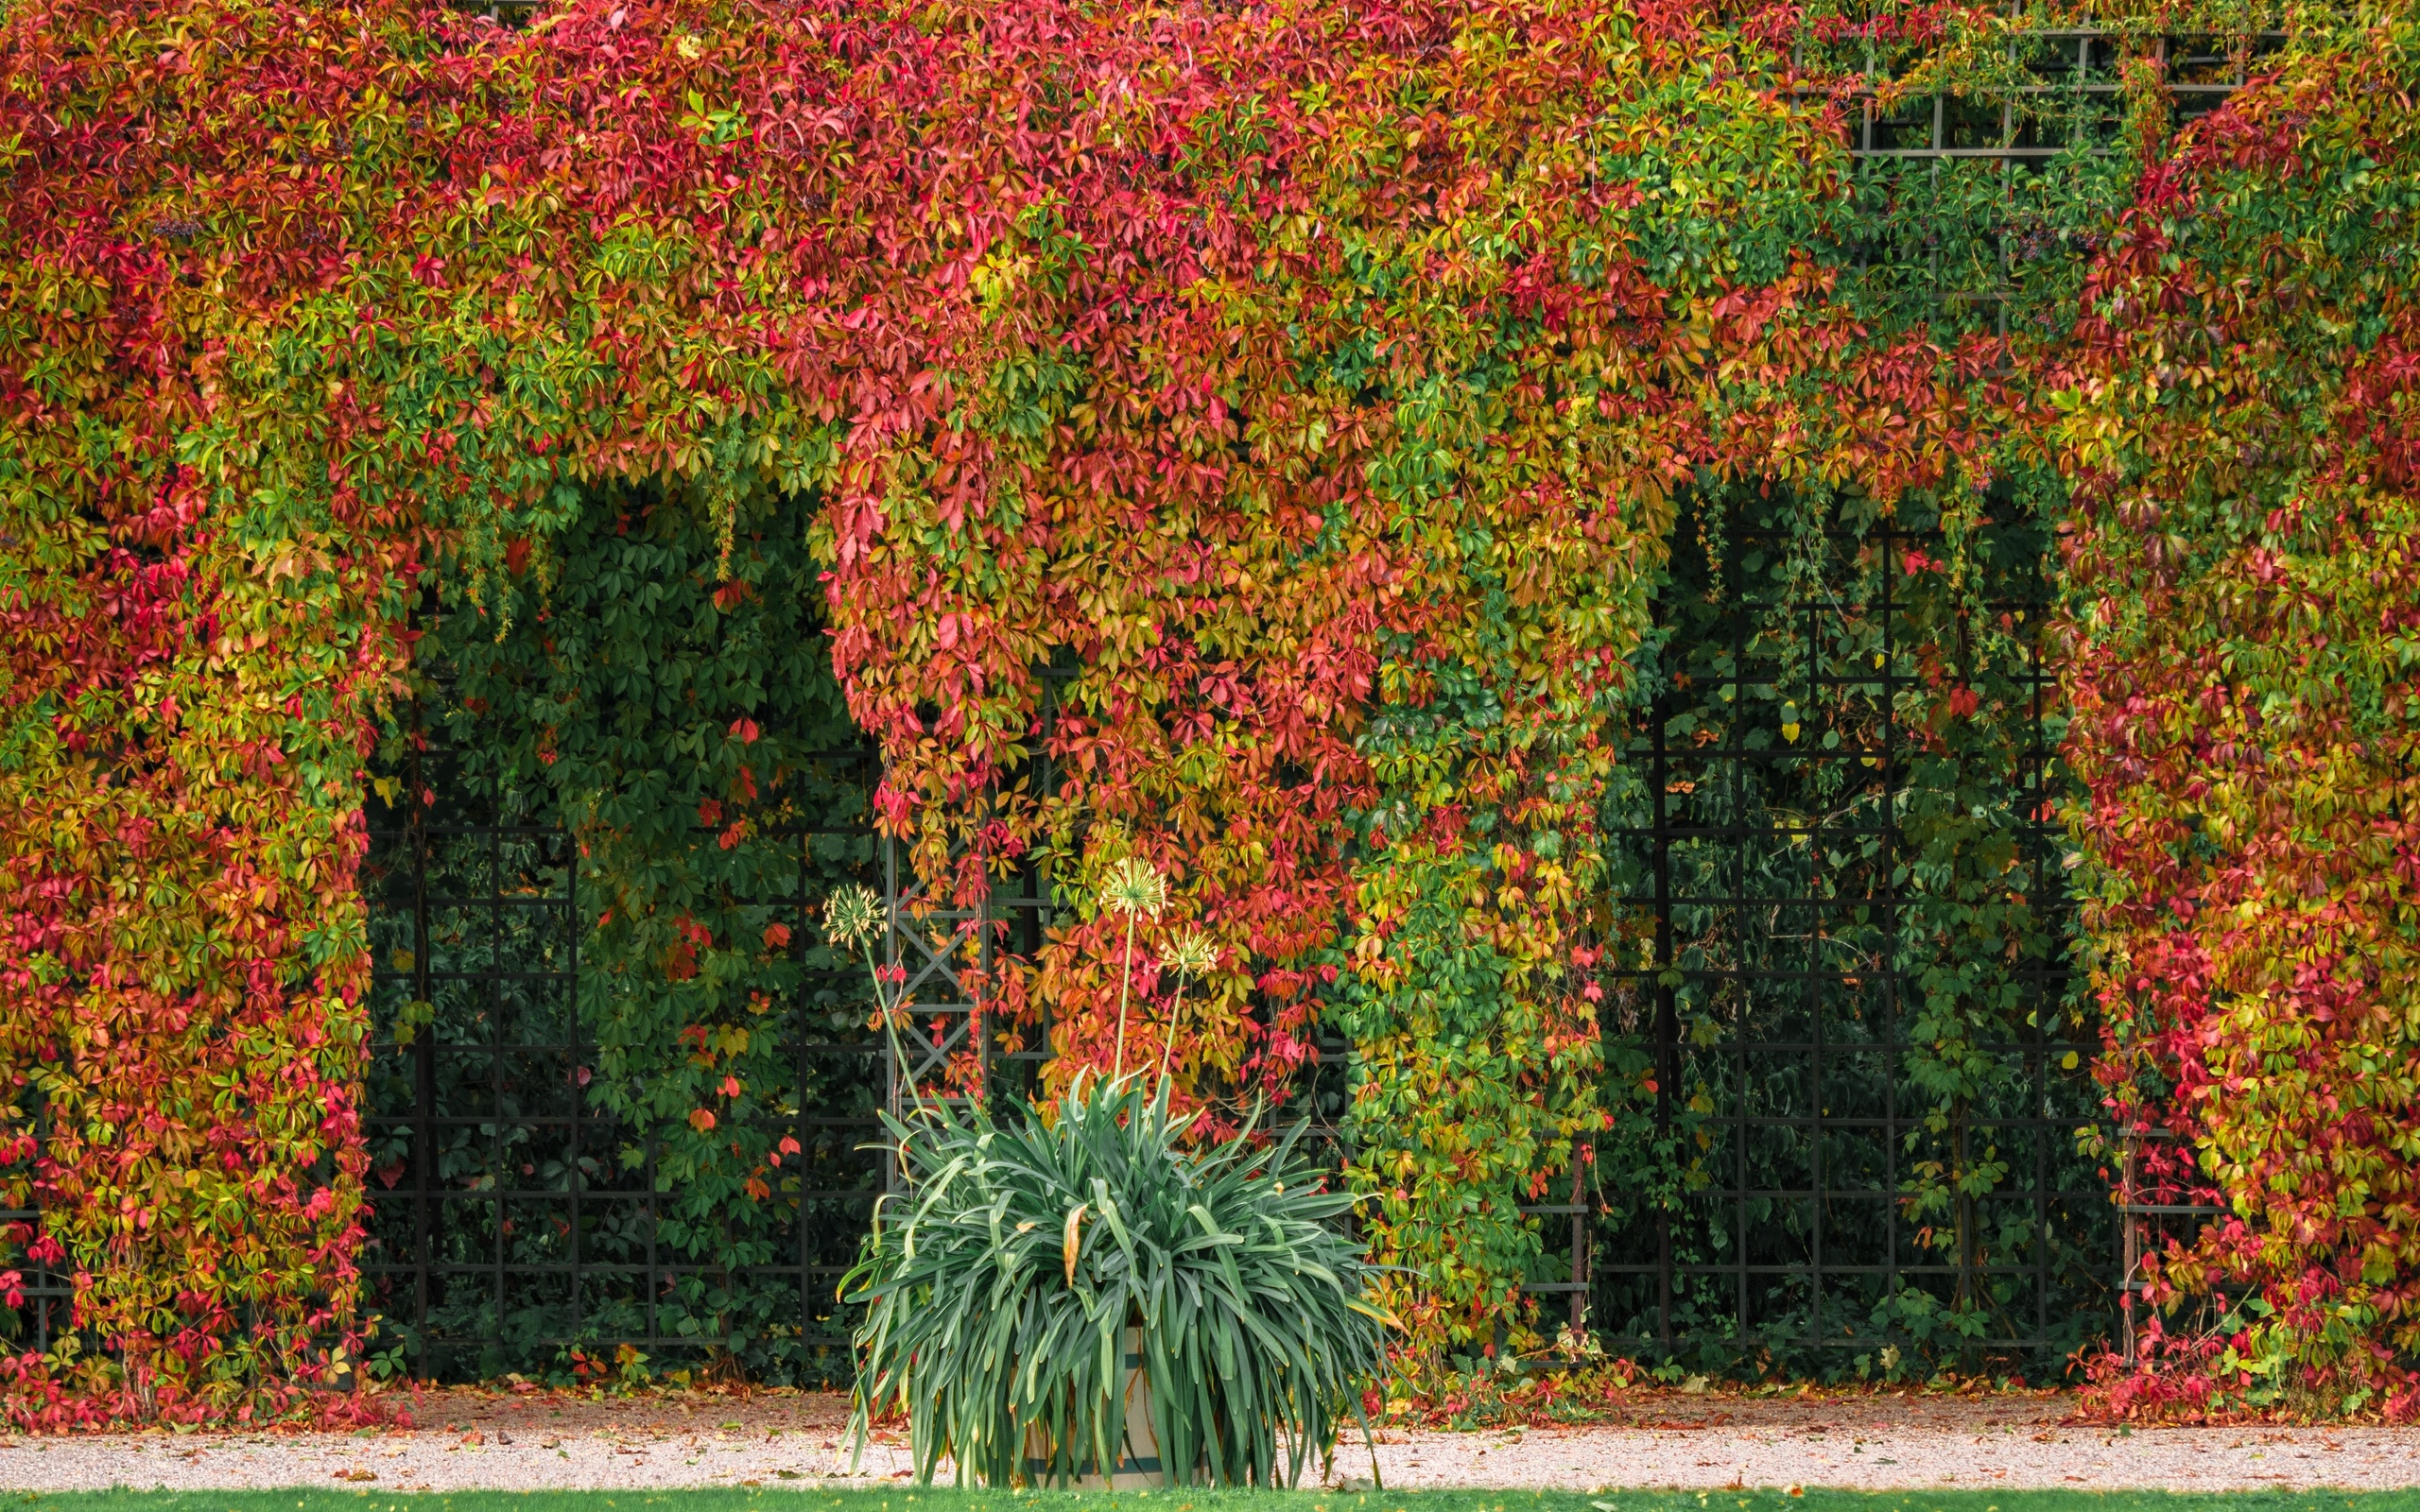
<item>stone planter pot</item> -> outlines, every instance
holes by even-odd
[[[1143,1367],[1140,1329],[1128,1329],[1123,1337],[1122,1383],[1125,1427],[1118,1445],[1118,1461],[1106,1477],[1096,1464],[1081,1463],[1081,1472],[1070,1482],[1078,1489],[1137,1490],[1164,1486],[1167,1482],[1151,1417],[1152,1400],[1149,1377]],[[1024,1477],[1029,1486],[1053,1486],[1051,1445],[1045,1432],[1037,1426],[1028,1429],[1025,1453]]]

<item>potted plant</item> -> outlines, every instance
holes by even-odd
[[[1368,1434],[1358,1391],[1380,1369],[1386,1314],[1368,1299],[1363,1255],[1339,1226],[1355,1199],[1332,1189],[1300,1148],[1302,1128],[1266,1143],[1254,1131],[1213,1146],[1187,1143],[1191,1119],[1171,1115],[1167,1079],[1115,1076],[1085,1086],[1082,1077],[1052,1107],[958,1108],[918,1100],[906,1118],[889,1118],[906,1190],[885,1200],[842,1294],[863,1301],[852,1439],[860,1449],[873,1416],[895,1406],[908,1417],[916,1479],[927,1484],[947,1457],[960,1485],[1289,1485],[1332,1449],[1347,1405]],[[826,923],[835,939],[864,947],[876,919],[871,896],[834,903]]]

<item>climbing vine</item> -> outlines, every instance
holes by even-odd
[[[1037,954],[977,983],[994,1028],[1047,1040],[1053,1084],[1113,1061],[1129,999],[1138,1058],[1170,1055],[1201,1138],[1302,1074],[1322,1023],[1352,1040],[1349,1179],[1420,1349],[1529,1330],[1534,1202],[1642,1086],[1635,1065],[1600,1066],[1606,814],[1682,504],[1728,485],[1938,522],[1945,542],[1931,644],[1884,716],[1923,732],[1927,919],[1920,1074],[1950,1111],[1980,1095],[1962,1047],[2014,1011],[1974,965],[2039,933],[1965,799],[2007,659],[1980,605],[1982,501],[2008,476],[2049,502],[2048,372],[2066,406],[2055,439],[2092,500],[2163,488],[2139,404],[2178,307],[2161,214],[2195,176],[2339,163],[2317,215],[2352,238],[2394,177],[2348,166],[2401,126],[2399,34],[2344,32],[2297,67],[2377,86],[2308,106],[2261,92],[2169,163],[2152,77],[2131,76],[2130,158],[2002,202],[2029,263],[2007,327],[1860,264],[1858,249],[1957,231],[1969,275],[1990,268],[1991,187],[1858,178],[1845,129],[1910,91],[2007,87],[2020,19],[1922,7],[1868,17],[1645,0],[1424,0],[1120,9],[579,0],[515,28],[416,6],[61,1],[13,7],[0,34],[0,610],[9,625],[0,733],[0,1055],[9,1190],[41,1209],[5,1253],[75,1277],[77,1326],[11,1367],[20,1413],[260,1411],[359,1341],[364,788],[380,742],[414,739],[404,700],[440,663],[510,731],[482,780],[551,792],[579,835],[592,1098],[680,1166],[673,1242],[714,1249],[775,1170],[764,1100],[783,1091],[751,1016],[815,941],[778,938],[769,854],[804,748],[838,724],[799,666],[827,653],[852,723],[881,745],[875,814],[942,902],[973,903],[1008,869],[1044,863],[1073,909]],[[2099,765],[2136,737],[2099,719],[2135,646],[2086,637],[2077,740],[2100,877],[2129,877],[2128,826],[2187,782]],[[1130,955],[1121,920],[1087,911],[1108,868],[1139,856],[1171,879],[1171,900]],[[1179,931],[1208,942],[1181,1020],[1156,961]],[[1924,1205],[1989,1182],[1970,1151],[1908,1196]],[[2392,413],[2397,367],[2342,387],[2350,412]],[[2076,583],[2115,567],[2085,528]],[[2359,318],[2400,329],[2382,278]],[[1046,723],[1043,668],[1067,671]]]
[[[2120,1138],[2138,1143],[2144,1201],[2220,1209],[2214,1220],[2152,1260],[2152,1338],[2141,1367],[2105,1382],[2120,1410],[2215,1410],[2314,1398],[2411,1406],[2406,1367],[2420,1330],[2412,1310],[2413,959],[2420,843],[2412,827],[2415,604],[2413,251],[2420,161],[2411,108],[2420,31],[2392,9],[2283,68],[2274,82],[2197,127],[2146,179],[2094,270],[2058,389],[2060,444],[2078,493],[2066,561],[2076,769],[2086,789],[2074,818],[2088,859],[2086,935],[2109,1047],[2100,1069]]]

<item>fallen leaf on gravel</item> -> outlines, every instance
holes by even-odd
[[[333,1478],[350,1482],[375,1482],[378,1478],[376,1472],[363,1469],[348,1469],[333,1471]]]

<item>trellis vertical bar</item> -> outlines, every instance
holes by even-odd
[[[413,1045],[414,1132],[414,1342],[425,1367],[427,1329],[432,1301],[433,1234],[431,1230],[437,1130],[434,1024],[418,1024]],[[415,747],[407,767],[411,779],[404,798],[406,807],[406,844],[411,872],[414,943],[413,991],[416,1003],[432,1003],[430,929],[427,881],[429,845],[424,741],[415,727]]]
[[[791,1135],[799,1143],[799,1221],[790,1236],[799,1257],[799,1338],[805,1338],[805,1321],[816,1316],[816,1278],[812,1278],[816,1254],[806,1230],[805,1160],[805,1091],[808,1087],[808,1027],[805,1023],[805,998],[791,1004],[791,1039],[799,1048],[791,1074],[800,1106],[791,1114]],[[805,937],[816,920],[804,901],[817,840],[812,834],[801,834],[799,841],[799,929],[789,942],[789,959],[797,960],[805,954]]]
[[[1825,976],[1823,954],[1827,931],[1819,925],[1810,929],[1810,966],[1806,1007],[1809,1017],[1811,1050],[1807,1135],[1808,1148],[1809,1211],[1808,1342],[1811,1347],[1823,1341],[1824,1180],[1824,1159]],[[1809,655],[1806,728],[1814,739],[1812,715],[1820,709],[1820,659]],[[1821,609],[1811,601],[1806,607],[1808,646],[1818,646]],[[1821,897],[1811,876],[1819,857],[1810,856],[1808,883],[1804,890],[1811,898]],[[1821,902],[1809,910],[1810,919],[1822,919]],[[1809,760],[1821,761],[1810,749]]]
[[[905,968],[899,947],[901,898],[897,841],[886,833],[881,842],[885,934],[884,964],[888,968]],[[885,1111],[893,1118],[901,1116],[900,1090],[904,1070],[897,1046],[896,1028],[889,1014],[890,988],[886,986],[877,991],[877,1010],[884,1013],[879,1054],[883,1070]],[[900,1190],[902,1174],[896,1153],[886,1133],[882,1153],[883,1187],[888,1194]]]
[[[1725,820],[1734,841],[1724,847],[1724,864],[1718,871],[1717,885],[1725,902],[1718,906],[1737,918],[1745,914],[1748,892],[1745,862],[1737,838],[1744,831],[1747,798],[1747,749],[1744,713],[1751,685],[1747,678],[1748,616],[1732,615],[1732,721],[1725,747],[1730,793]],[[1746,1038],[1748,980],[1743,973],[1735,980],[1738,989],[1731,1005],[1734,1019],[1728,1046],[1733,1065],[1732,1146],[1734,1157],[1732,1246],[1735,1315],[1744,1327],[1750,1315],[1748,1255],[1748,1142],[1751,1117]],[[1718,581],[1725,581],[1735,604],[1744,585],[1737,580],[1738,563],[1727,558],[1719,567]],[[1737,971],[1747,971],[1746,929],[1735,931],[1741,955]]]
[[[579,1006],[579,944],[581,932],[578,895],[579,852],[577,844],[565,834],[562,851],[564,892],[562,925],[566,964],[560,988],[563,994],[563,1033],[567,1048],[564,1069],[566,1108],[568,1112],[564,1180],[566,1184],[568,1218],[567,1251],[569,1295],[567,1301],[572,1334],[581,1334],[582,1302],[581,1258],[582,1244],[581,1199],[584,1176],[581,1164],[581,1131],[586,1110],[586,1096],[578,1073],[583,1062]]]
[[[1575,1141],[1572,1160],[1571,1204],[1575,1210],[1571,1216],[1571,1257],[1570,1279],[1573,1285],[1568,1303],[1569,1326],[1575,1339],[1583,1339],[1587,1321],[1587,1303],[1591,1255],[1590,1211],[1585,1177],[1589,1162],[1582,1159],[1583,1144]]]
[[[2044,867],[2048,858],[2044,831],[2048,788],[2041,731],[2045,713],[2038,621],[2028,640],[2026,654],[2028,710],[2027,741],[2017,756],[2023,768],[2014,785],[2024,808],[2021,829],[2033,857],[2033,897],[2051,897]],[[2034,1074],[2035,1114],[2041,1121],[2034,1132],[2036,1218],[2035,1243],[2037,1333],[2048,1335],[2052,1211],[2048,1156],[2051,1106],[2051,1021],[2037,1022]]]
[[[1669,976],[1673,973],[1667,742],[1668,700],[1660,686],[1651,704],[1651,864],[1653,893],[1653,985],[1656,1093],[1655,1119],[1659,1148],[1668,1148],[1672,1133],[1674,1095],[1679,1077],[1676,1002]],[[1668,1353],[1673,1343],[1673,1300],[1675,1285],[1671,1202],[1668,1194],[1657,1206],[1657,1305],[1660,1345]]]
[[[508,1310],[506,1259],[509,1249],[504,1189],[509,1169],[505,1114],[504,992],[499,955],[506,934],[502,922],[503,855],[501,824],[488,828],[488,869],[481,902],[486,904],[487,933],[484,954],[489,970],[486,986],[488,1064],[492,1113],[490,1187],[493,1211],[489,1231],[494,1268],[493,1292],[495,1328],[501,1332]]]
[[[657,1160],[658,1141],[650,1137],[644,1140],[643,1168],[645,1187],[641,1214],[646,1235],[643,1286],[646,1297],[647,1334],[651,1342],[662,1337],[659,1304],[664,1286],[664,1280],[658,1249],[658,1166]]]
[[[1884,1300],[1894,1300],[1898,1292],[1899,1218],[1897,1161],[1900,1135],[1897,1103],[1898,1063],[1902,1057],[1898,1016],[1899,954],[1896,887],[1886,887],[1881,903],[1883,921],[1877,976],[1881,1003],[1884,1075]],[[1882,744],[1879,773],[1881,857],[1887,874],[1897,863],[1896,804],[1896,689],[1898,669],[1897,622],[1893,589],[1900,559],[1895,534],[1887,523],[1877,529],[1883,555],[1880,580],[1883,659],[1880,691],[1883,715],[1878,722]]]

